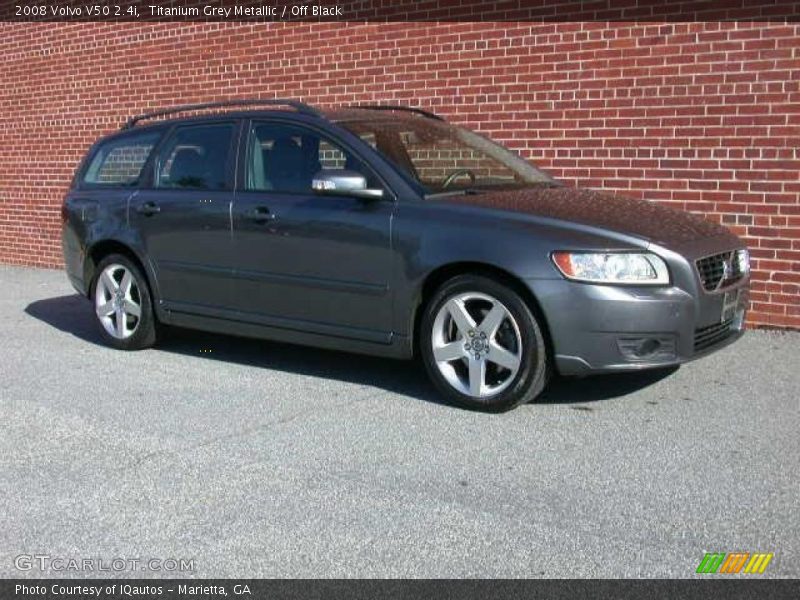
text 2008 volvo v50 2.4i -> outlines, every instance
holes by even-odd
[[[80,166],[63,205],[63,245],[67,272],[74,287],[92,300],[102,336],[115,348],[138,349],[154,344],[160,323],[398,358],[420,355],[436,387],[449,399],[469,407],[501,411],[537,397],[552,372],[574,375],[663,367],[688,361],[728,344],[741,335],[748,298],[749,258],[743,242],[724,228],[693,215],[646,202],[566,187],[496,143],[423,110],[392,106],[362,106],[322,112],[295,100],[251,100],[178,107],[132,118],[121,131],[97,141]],[[156,119],[190,110],[184,118]]]

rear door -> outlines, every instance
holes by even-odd
[[[65,197],[63,210],[64,224],[62,239],[66,267],[74,286],[80,291],[87,292],[90,282],[83,280],[85,255],[83,243],[92,244],[110,238],[124,238],[126,233],[128,201],[136,193],[148,158],[163,134],[163,130],[150,128],[143,131],[128,132],[100,142],[91,150],[90,155],[78,174],[72,188]]]
[[[314,333],[385,343],[391,341],[391,221],[395,205],[389,193],[383,200],[367,200],[350,197],[319,196],[312,191],[311,182],[316,172],[328,168],[358,170],[368,177],[371,187],[382,187],[376,176],[354,152],[328,134],[304,124],[276,119],[251,122],[243,134],[243,185],[237,193],[233,208],[234,243],[236,262],[232,293],[233,301],[242,318],[262,324]]]
[[[235,145],[238,140],[239,124],[235,121],[215,121],[206,123],[176,126],[160,144],[153,162],[150,185],[138,192],[131,200],[129,213],[132,226],[140,233],[144,247],[156,274],[159,296],[164,308],[174,311],[213,315],[230,304],[230,279],[232,259],[230,210],[234,192]]]

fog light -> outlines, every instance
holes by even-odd
[[[674,359],[676,355],[675,348],[675,336],[665,335],[658,336],[636,337],[628,337],[618,338],[617,343],[620,352],[624,358],[630,361],[664,361]]]
[[[661,347],[661,343],[657,340],[652,338],[648,338],[639,344],[637,348],[634,349],[634,354],[640,357],[651,355]]]

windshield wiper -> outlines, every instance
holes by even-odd
[[[538,188],[556,188],[565,187],[566,184],[557,180],[548,180],[544,181],[527,182],[516,185],[499,185],[496,187],[474,187],[454,189],[428,193],[424,195],[424,199],[466,195],[475,195],[492,192],[513,191],[518,191],[533,187]]]
[[[474,188],[462,188],[464,189],[451,190],[429,193],[424,195],[424,199],[434,198],[454,196],[467,195],[476,195],[487,191],[489,190],[481,190]]]

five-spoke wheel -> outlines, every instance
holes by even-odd
[[[108,334],[118,339],[124,339],[130,337],[135,331],[141,320],[141,296],[139,288],[131,272],[120,264],[110,264],[101,273],[95,289],[95,309],[98,318]]]
[[[522,358],[522,342],[518,324],[506,306],[497,299],[487,294],[470,292],[452,296],[438,311],[431,334],[431,343],[436,364],[440,372],[454,388],[463,393],[478,398],[495,395],[510,385],[519,370]]]
[[[155,342],[155,324],[147,281],[138,266],[125,255],[111,255],[102,260],[97,266],[93,286],[93,294],[96,314],[103,337],[113,346],[123,349],[138,349],[150,346]]]
[[[420,340],[423,358],[434,383],[448,396],[464,405],[492,410],[505,410],[535,397],[544,386],[547,374],[547,353],[541,329],[530,308],[515,290],[488,277],[463,275],[447,282],[438,290],[425,309]]]

